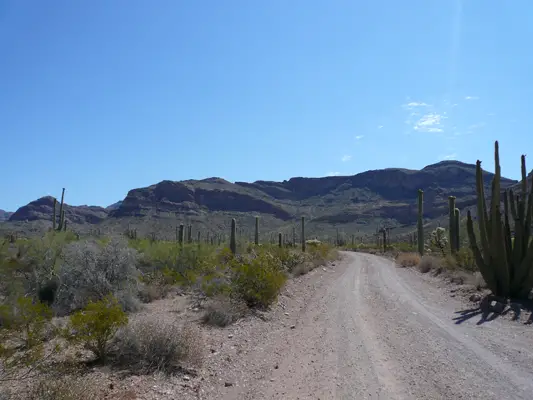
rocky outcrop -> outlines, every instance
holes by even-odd
[[[9,221],[26,221],[47,220],[52,221],[54,198],[51,196],[47,196],[31,202],[20,208],[10,216]],[[103,221],[107,217],[108,213],[104,208],[95,206],[88,206],[84,205],[80,206],[72,206],[64,204],[65,218],[69,223],[82,224],[96,224]],[[58,216],[59,214],[59,203],[56,210]]]

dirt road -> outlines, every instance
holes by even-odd
[[[269,323],[264,323],[261,329],[245,326],[233,328],[241,343],[228,341],[216,354],[223,353],[227,364],[213,374],[200,393],[200,398],[235,399],[527,399],[533,399],[533,327],[499,319],[478,325],[479,317],[456,324],[457,310],[465,310],[465,305],[424,280],[414,271],[396,268],[391,261],[365,254],[346,253],[343,260],[334,267],[315,270],[304,288],[293,287]]]

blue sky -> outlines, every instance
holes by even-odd
[[[12,210],[46,194],[58,195],[66,186],[68,204],[108,205],[125,197],[128,190],[164,181],[217,176],[233,181],[281,180],[296,176],[350,175],[370,169],[393,167],[421,168],[445,158],[474,163],[479,157],[486,169],[493,169],[493,140],[500,139],[503,175],[518,178],[520,153],[533,154],[529,117],[533,92],[533,52],[529,51],[533,34],[533,3],[529,0],[498,1],[476,0],[384,0],[364,1],[312,0],[140,1],[132,0],[58,1],[0,0],[0,133],[1,153],[0,208]]]

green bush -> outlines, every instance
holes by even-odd
[[[454,256],[457,262],[459,268],[474,272],[479,270],[476,264],[472,250],[468,247],[463,247],[456,252]]]
[[[16,300],[14,304],[0,306],[0,380],[14,380],[33,377],[41,371],[50,357],[58,352],[58,346],[45,349],[44,342],[49,331],[52,310],[45,304],[34,302],[29,298],[22,297]]]
[[[128,323],[128,318],[116,298],[110,295],[101,300],[96,302],[90,302],[84,309],[77,312],[70,316],[69,323],[65,331],[65,338],[71,342],[83,344],[85,348],[93,352],[97,359],[105,363],[109,349],[109,345],[119,328]]]
[[[237,257],[231,261],[233,273],[231,280],[231,284],[232,292],[245,301],[249,307],[259,307],[264,308],[269,306],[276,299],[279,292],[287,280],[287,276],[283,269],[281,262],[278,258],[265,251],[261,251],[256,256],[248,257]]]
[[[7,334],[9,333],[17,337],[23,344],[24,348],[29,349],[40,343],[43,339],[45,330],[53,315],[52,310],[45,304],[38,302],[33,302],[31,298],[20,297],[13,306],[7,305],[0,305],[0,319],[2,323],[1,330]]]

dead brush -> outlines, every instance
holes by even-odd
[[[203,360],[203,342],[201,334],[197,328],[188,325],[183,326],[152,317],[148,319],[132,321],[129,325],[121,329],[116,336],[114,354],[116,363],[138,373],[150,373],[159,372],[170,374],[186,366],[200,367]]]
[[[414,267],[420,264],[421,260],[419,254],[412,252],[401,252],[403,253],[399,253],[395,260],[398,265],[402,267]]]
[[[203,315],[202,320],[205,324],[221,327],[227,326],[235,322],[246,315],[249,310],[245,303],[236,299],[233,299],[227,296],[220,295],[210,300]]]
[[[442,261],[440,258],[433,256],[429,256],[427,255],[422,257],[419,264],[418,265],[419,271],[422,273],[427,273],[431,271],[432,270],[442,270]]]

